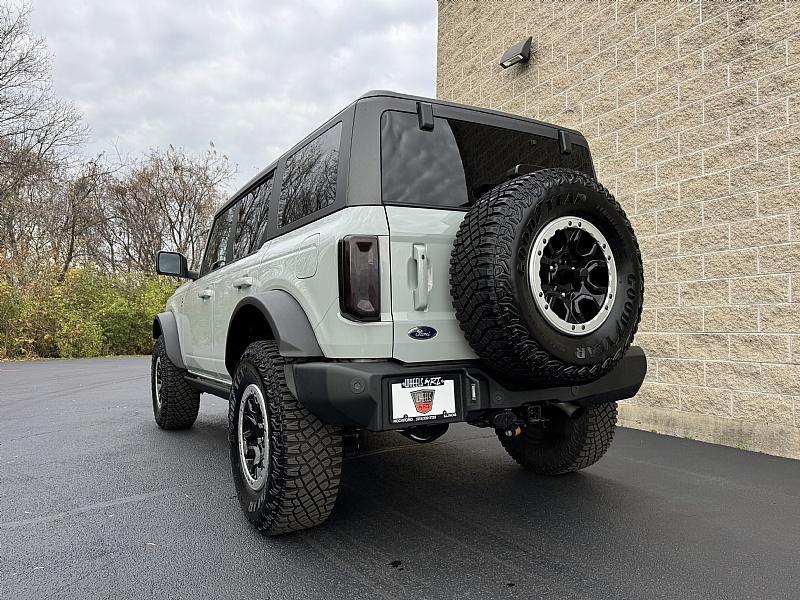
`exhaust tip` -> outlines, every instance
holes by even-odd
[[[446,433],[450,424],[425,425],[414,426],[397,431],[402,435],[408,439],[418,443],[429,443],[434,441]]]
[[[563,402],[555,404],[571,419],[574,420],[581,418],[585,413],[585,408],[577,403],[571,402]]]

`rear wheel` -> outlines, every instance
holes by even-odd
[[[544,408],[543,415],[545,419],[543,423],[523,426],[521,434],[509,438],[499,431],[498,436],[504,448],[513,459],[528,470],[541,475],[558,475],[580,470],[592,465],[602,458],[612,442],[616,424],[617,412],[617,403],[606,403],[591,407],[577,418],[572,418],[559,408],[552,405]]]
[[[155,341],[152,354],[151,369],[151,385],[152,401],[155,420],[158,426],[167,430],[188,428],[192,426],[198,415],[200,399],[200,393],[191,387],[184,378],[186,371],[175,366],[167,355],[165,338],[161,335]]]
[[[284,370],[285,362],[274,341],[258,341],[249,345],[241,357],[233,379],[229,404],[229,443],[232,472],[240,504],[247,518],[265,535],[276,535],[319,525],[329,517],[337,498],[343,451],[342,429],[323,423],[295,399],[286,384]]]

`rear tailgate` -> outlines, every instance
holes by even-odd
[[[510,172],[528,172],[541,167],[566,167],[594,174],[586,141],[579,133],[560,130],[553,126],[465,109],[418,104],[419,114],[397,110],[385,110],[381,116],[381,197],[385,205],[390,236],[392,304],[394,324],[393,357],[405,362],[459,360],[475,358],[456,320],[450,293],[449,263],[455,235],[468,207],[485,192],[508,178]]]
[[[464,337],[455,318],[449,287],[449,260],[456,232],[465,212],[459,211],[387,206],[386,210],[390,233],[392,297],[392,312],[394,323],[394,338],[393,357],[405,362],[418,362],[476,358]],[[426,332],[434,337],[425,336]]]

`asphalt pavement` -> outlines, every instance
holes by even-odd
[[[547,479],[526,473],[507,457],[492,432],[460,425],[432,445],[416,445],[395,434],[373,434],[345,461],[342,488],[333,518],[319,528],[277,538],[264,538],[241,515],[231,479],[226,436],[226,401],[204,394],[197,424],[186,432],[163,432],[152,419],[147,357],[0,364],[0,599],[79,598],[424,599],[547,598],[793,598],[800,598],[800,462],[621,428],[610,451],[597,465],[578,474]]]

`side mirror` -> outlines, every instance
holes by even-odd
[[[159,251],[156,255],[156,271],[158,274],[178,277],[192,279],[197,279],[197,273],[189,270],[186,257],[180,253],[168,251]]]

